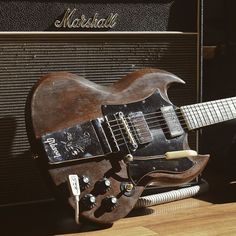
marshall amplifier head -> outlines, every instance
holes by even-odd
[[[14,0],[10,1],[0,1],[0,11],[1,21],[0,31],[56,31],[60,30],[85,31],[159,31],[170,31],[193,32],[197,31],[197,24],[199,0],[136,0],[110,0],[106,1],[90,0],[69,0],[56,0],[46,1],[42,0],[36,1],[23,1]]]
[[[1,182],[0,205],[19,204],[50,199],[52,196],[42,180],[39,172],[34,163],[26,133],[25,114],[25,106],[28,94],[38,79],[48,73],[58,71],[66,71],[80,75],[92,81],[105,85],[113,83],[130,72],[147,67],[163,69],[171,72],[177,75],[185,81],[187,85],[179,86],[175,90],[171,89],[169,96],[175,104],[180,105],[193,103],[200,99],[201,76],[200,72],[201,60],[200,49],[201,39],[200,35],[201,7],[201,1],[192,0],[124,1],[120,0],[100,1],[96,0],[86,1],[82,0],[76,1],[43,1],[0,1],[0,112],[0,176]],[[196,146],[196,135],[193,140]]]

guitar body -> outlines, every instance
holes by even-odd
[[[111,153],[103,156],[98,150],[102,149],[102,145],[97,147],[92,135],[87,131],[83,133],[79,151],[87,150],[83,157],[70,160],[50,162],[42,145],[42,137],[55,132],[59,133],[68,128],[111,114],[117,114],[121,112],[125,116],[133,112],[141,111],[146,114],[154,112],[162,107],[172,106],[167,95],[167,89],[172,82],[185,83],[174,75],[164,71],[151,69],[145,69],[128,75],[110,87],[101,86],[76,75],[64,72],[50,74],[41,79],[35,86],[29,99],[29,120],[28,133],[34,153],[38,155],[43,167],[47,172],[57,190],[65,199],[70,198],[67,186],[67,179],[69,174],[77,174],[80,178],[87,177],[88,182],[81,186],[80,217],[98,223],[111,223],[127,215],[134,206],[147,184],[154,182],[160,185],[160,187],[181,185],[190,181],[201,173],[208,161],[208,156],[187,157],[175,160],[166,160],[162,156],[169,151],[188,149],[187,136],[185,132],[175,137],[169,137],[159,126],[151,128],[150,135],[151,141],[140,148],[132,152],[133,160],[128,160],[124,158],[126,154],[122,152]],[[86,203],[86,198],[90,194],[96,198],[96,204]],[[112,205],[109,201],[110,197],[115,197],[118,201]],[[110,182],[109,186],[104,185],[104,178]],[[75,207],[72,199],[70,199],[71,206]],[[89,157],[88,153],[95,153]],[[120,144],[125,145],[125,142]]]

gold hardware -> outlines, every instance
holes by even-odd
[[[131,192],[132,191],[134,187],[132,183],[129,183],[125,184],[125,189],[127,192]]]

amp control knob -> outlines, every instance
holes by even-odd
[[[84,206],[88,209],[92,209],[96,204],[96,200],[95,196],[94,196],[91,194],[87,194],[83,197],[82,201]]]
[[[100,180],[100,185],[99,183],[100,186],[99,187],[102,192],[106,192],[110,190],[111,188],[111,183],[109,179],[107,178],[102,178],[104,179]]]
[[[113,196],[110,196],[104,199],[105,203],[104,203],[106,208],[108,211],[112,211],[113,209],[117,207],[118,203],[118,199],[117,198]]]
[[[84,175],[82,175],[79,180],[80,185],[82,190],[87,189],[90,185],[90,180],[88,176]]]

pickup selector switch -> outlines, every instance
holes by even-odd
[[[82,201],[84,206],[88,209],[92,209],[96,204],[96,199],[94,195],[90,194],[86,194],[83,198]]]
[[[113,211],[111,210],[115,209],[118,204],[118,200],[117,198],[113,196],[110,196],[106,198],[105,197],[104,202],[105,206],[108,211]]]

